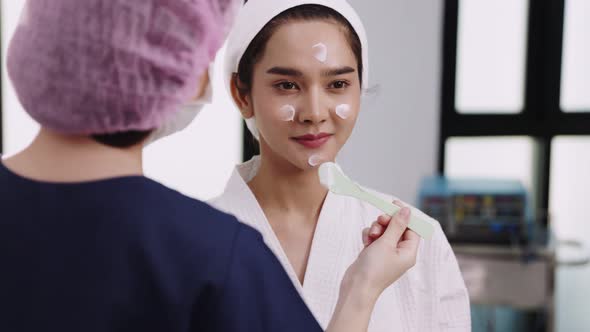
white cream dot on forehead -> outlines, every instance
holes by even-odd
[[[323,63],[327,60],[328,52],[327,46],[326,45],[322,43],[317,43],[319,44],[316,44],[312,47],[314,51],[314,57],[319,61]]]
[[[280,119],[283,121],[294,121],[296,111],[294,106],[290,105],[283,105],[279,110]]]
[[[313,167],[315,167],[321,164],[324,160],[324,159],[321,155],[315,154],[311,156],[310,156],[308,160],[308,164]]]
[[[335,112],[339,117],[343,119],[347,119],[351,114],[351,112],[352,110],[350,105],[346,104],[342,104],[337,106],[336,105]]]

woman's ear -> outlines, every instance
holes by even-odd
[[[231,81],[231,91],[232,97],[234,101],[238,107],[242,115],[246,120],[254,116],[254,114],[249,91],[246,88],[243,82],[241,82],[239,78],[237,73],[233,73]]]

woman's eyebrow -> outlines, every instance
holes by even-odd
[[[269,74],[288,76],[299,77],[303,76],[303,73],[297,69],[285,67],[272,67],[265,72]],[[333,68],[322,71],[321,76],[326,77],[337,76],[345,74],[357,72],[354,68],[347,66],[343,67]]]
[[[324,77],[337,76],[350,73],[354,73],[356,71],[353,67],[346,66],[342,67],[329,69],[322,71],[321,75]]]
[[[304,74],[300,71],[292,68],[280,67],[273,67],[266,71],[268,72],[265,73],[271,74],[287,76],[301,77]]]

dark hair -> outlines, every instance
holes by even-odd
[[[286,23],[292,21],[302,21],[323,20],[336,22],[342,26],[346,31],[346,36],[357,62],[359,79],[362,87],[362,73],[363,69],[362,56],[362,46],[358,35],[347,19],[335,10],[325,6],[313,4],[307,4],[294,7],[287,10],[276,16],[266,24],[251,42],[242,57],[239,63],[237,76],[239,83],[234,81],[241,93],[245,94],[250,92],[251,88],[254,65],[259,61],[263,54],[268,41],[278,27]]]
[[[117,133],[109,134],[99,134],[91,136],[94,140],[102,144],[113,147],[120,148],[127,148],[138,144],[146,139],[152,131],[148,130],[149,131],[129,131]]]

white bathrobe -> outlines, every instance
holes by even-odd
[[[323,328],[327,327],[336,305],[341,281],[346,270],[353,262],[363,248],[361,233],[364,228],[369,226],[382,212],[372,206],[357,199],[328,193],[321,211],[313,239],[303,286],[299,281],[296,274],[255,197],[247,185],[257,172],[260,164],[260,159],[256,157],[250,161],[236,167],[222,195],[210,202],[216,208],[234,215],[240,220],[261,232],[267,245],[275,254],[289,275],[293,283]],[[434,235],[429,241],[422,241],[415,266],[385,291],[379,299],[374,310],[369,327],[369,332],[450,331],[471,331],[468,294],[454,254],[438,223],[433,220],[436,227]],[[394,197],[376,193],[386,200],[393,201]],[[421,213],[416,208],[411,213]]]

